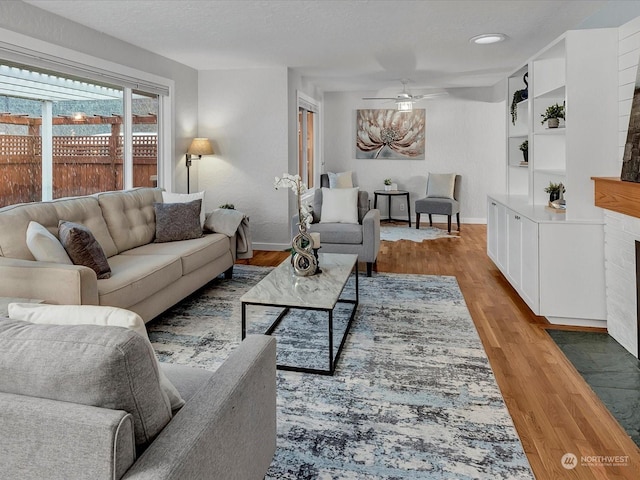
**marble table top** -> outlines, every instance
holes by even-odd
[[[328,310],[334,308],[343,289],[359,257],[355,254],[327,254],[320,253],[319,262],[322,273],[307,277],[295,275],[290,259],[288,258],[272,271],[261,281],[242,296],[240,300],[244,303],[295,307],[324,309]]]

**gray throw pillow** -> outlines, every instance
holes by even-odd
[[[89,229],[83,225],[67,221],[60,220],[58,226],[59,230],[58,235],[64,248],[72,262],[76,265],[82,265],[95,270],[98,279],[106,279],[111,277],[111,270],[104,251]]]
[[[147,341],[140,334],[128,329],[109,326],[85,325],[45,325],[0,318],[0,391],[20,395],[43,398],[129,412],[133,416],[136,447],[142,448],[152,441],[172,418],[171,408],[160,386],[156,358]]]
[[[155,214],[156,218],[156,231],[155,242],[159,243],[201,238],[203,233],[200,221],[201,198],[193,201],[184,203],[154,203]]]

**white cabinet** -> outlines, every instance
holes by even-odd
[[[507,141],[506,148],[507,194],[526,196],[529,204],[548,205],[549,195],[544,190],[551,183],[562,183],[566,187],[567,219],[600,219],[602,213],[594,206],[592,176],[619,175],[617,126],[618,118],[618,47],[617,28],[568,31],[534,56],[523,66],[507,77]],[[543,113],[553,104],[564,105],[566,118],[560,122],[560,128],[551,128],[541,122]],[[525,88],[524,73],[528,74],[527,99],[517,104],[517,120],[513,121],[510,108],[516,91]],[[518,147],[526,140],[528,141],[528,163],[521,167],[522,153]]]
[[[524,196],[516,197],[495,195],[488,197],[487,253],[535,315],[546,316],[551,323],[571,325],[604,326],[606,317],[604,276],[603,223],[596,221],[566,221],[561,214],[548,212],[543,206],[528,205]]]

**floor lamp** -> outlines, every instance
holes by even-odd
[[[197,155],[199,160],[203,155],[213,155],[214,153],[209,139],[205,138],[194,138],[186,154],[187,180],[187,193],[190,193],[190,179],[189,174],[192,163],[192,157]]]

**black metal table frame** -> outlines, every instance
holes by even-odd
[[[378,195],[384,196],[388,197],[388,211],[389,215],[388,218],[381,220],[392,221],[407,221],[411,228],[411,218],[410,195],[409,197],[410,192],[406,191],[374,191],[374,209],[376,209],[378,201]],[[407,219],[393,219],[391,216],[391,202],[392,198],[397,196],[406,196],[407,206]]]
[[[359,289],[358,266],[357,261],[354,267],[355,277],[355,299],[346,299],[338,298],[337,303],[347,303],[353,305],[346,328],[344,332],[335,356],[333,354],[333,313],[335,306],[331,309],[313,307],[289,306],[252,302],[241,302],[242,314],[242,341],[246,336],[246,305],[254,305],[268,307],[284,307],[283,310],[263,334],[272,335],[276,328],[291,309],[321,311],[326,311],[328,315],[329,364],[329,369],[320,369],[277,364],[277,369],[297,372],[318,374],[325,375],[333,375],[347,337],[351,328],[359,302]],[[348,281],[348,278],[339,294],[341,295]]]

